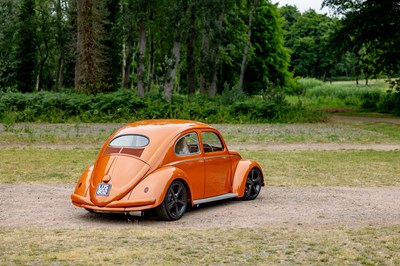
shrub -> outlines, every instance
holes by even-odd
[[[264,122],[291,122],[316,121],[325,119],[315,111],[288,104],[283,95],[278,93],[260,96],[235,96],[235,101],[231,98],[227,99],[227,95],[218,96],[212,99],[202,95],[174,95],[171,103],[164,100],[160,94],[156,93],[149,94],[143,99],[136,96],[134,90],[121,90],[109,93],[102,93],[95,95],[88,95],[71,91],[66,91],[58,93],[52,92],[23,93],[13,92],[0,93],[0,118],[3,123],[18,122],[49,122],[53,123],[66,122],[125,122],[146,119],[168,118],[197,120],[209,123],[241,123]]]

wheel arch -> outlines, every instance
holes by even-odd
[[[264,174],[260,165],[256,162],[252,160],[242,160],[244,159],[240,160],[235,170],[233,178],[232,187],[232,192],[238,194],[238,198],[240,198],[244,196],[245,187],[247,176],[251,170],[251,169],[256,168],[260,169],[262,180],[262,186],[264,186]]]
[[[193,196],[191,192],[190,186],[190,182],[185,173],[185,172],[178,168],[173,166],[166,166],[158,169],[144,178],[131,192],[130,199],[139,199],[144,196],[144,189],[148,191],[146,196],[149,196],[156,199],[156,201],[152,207],[156,207],[160,205],[163,201],[170,185],[176,180],[178,180],[182,182],[187,190],[188,198],[192,204]]]

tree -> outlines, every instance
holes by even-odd
[[[201,42],[199,66],[200,86],[200,92],[203,94],[207,94],[211,99],[215,96],[217,88],[217,71],[219,64],[219,50],[222,37],[225,8],[225,0],[211,0],[207,1],[203,1],[201,6],[199,7],[201,16]]]
[[[164,98],[165,99],[170,102],[172,99],[172,95],[181,58],[181,54],[182,40],[184,33],[184,26],[186,22],[186,13],[188,8],[188,4],[186,0],[180,1],[173,1],[168,7],[166,11],[170,18],[167,22],[167,29],[171,34],[173,39],[172,40],[173,44],[171,50],[171,54],[167,60],[167,68],[163,94]],[[168,38],[165,35],[164,38]]]
[[[246,41],[244,48],[243,56],[240,71],[239,82],[237,86],[237,87],[238,94],[241,94],[242,90],[243,83],[246,66],[247,64],[249,51],[251,42],[252,28],[253,20],[256,9],[259,2],[259,0],[254,0],[251,6],[249,17],[248,27]]]
[[[333,40],[335,46],[343,51],[348,51],[365,49],[365,53],[375,56],[375,66],[372,74],[377,74],[382,71],[390,75],[399,72],[400,66],[400,34],[398,27],[400,24],[400,3],[396,0],[381,1],[377,0],[367,0],[363,1],[355,0],[350,1],[338,0],[324,0],[323,5],[336,9],[336,12],[343,15],[341,26],[335,33]]]
[[[6,87],[15,85],[16,72],[15,43],[16,39],[14,34],[18,29],[18,2],[11,0],[6,1],[1,1],[0,4],[0,87]]]
[[[190,94],[194,94],[196,90],[196,86],[197,82],[196,83],[195,52],[196,30],[196,21],[197,11],[196,7],[197,3],[195,0],[190,0],[188,9],[189,15],[189,28],[186,40],[186,58],[187,76],[186,74],[187,79],[188,93]]]
[[[36,26],[35,5],[34,0],[23,0],[18,17],[19,19],[16,43],[16,76],[17,88],[22,92],[32,92],[35,87],[37,59],[36,58]]]
[[[108,66],[106,65],[104,41],[106,37],[104,29],[104,25],[105,17],[107,16],[103,1],[80,0],[76,0],[77,14],[77,53],[75,71],[75,87],[80,90],[90,93],[95,93],[108,90],[108,85],[105,79],[106,69]]]
[[[389,0],[385,1],[373,0],[367,0],[363,1],[355,0],[351,1],[337,0],[325,0],[322,5],[334,8],[336,12],[343,15],[341,26],[335,33],[332,43],[342,52],[351,51],[356,53],[360,57],[359,61],[363,70],[368,76],[382,73],[391,77],[395,74],[400,74],[400,32],[398,28],[400,24],[400,4],[398,0]],[[400,94],[399,79],[388,82],[393,91],[390,92],[388,101],[392,101],[393,109],[396,113],[400,113]]]
[[[277,6],[266,1],[261,1],[255,13],[254,20],[254,24],[252,34],[252,48],[253,52],[247,66],[247,73],[244,80],[244,90],[251,94],[266,91],[271,83],[276,87],[285,87],[290,86],[292,77],[288,70],[290,59],[288,50],[284,46],[282,26],[279,12]]]
[[[329,41],[334,23],[334,20],[323,14],[319,14],[312,10],[307,10],[304,14],[300,14],[294,7],[286,6],[281,9],[285,19],[284,26],[285,30],[285,44],[290,49],[291,55],[291,65],[290,70],[294,72],[295,75],[306,77],[312,77],[321,79],[325,79],[328,73],[335,65],[332,57],[328,48]]]

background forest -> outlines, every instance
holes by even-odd
[[[301,98],[315,86],[325,93],[329,90],[318,79],[327,83],[338,80],[365,80],[366,86],[369,79],[388,78],[389,91],[366,89],[359,94],[356,106],[373,111],[400,113],[399,69],[400,37],[397,29],[400,24],[400,6],[398,1],[356,1],[325,0],[324,4],[336,12],[333,17],[310,10],[302,14],[293,6],[280,7],[268,0],[206,0],[202,1],[186,0],[112,0],[102,1],[80,0],[0,0],[0,119],[5,123],[19,121],[45,121],[56,122],[70,120],[95,121],[126,120],[169,117],[205,120],[209,122],[276,121],[305,121],[324,120],[324,115],[317,109],[304,105]],[[299,99],[290,101],[290,94]],[[355,90],[348,89],[353,96]]]

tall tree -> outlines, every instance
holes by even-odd
[[[241,65],[240,69],[240,73],[239,82],[237,86],[237,90],[239,94],[243,91],[242,90],[246,66],[247,64],[250,46],[251,43],[252,27],[254,15],[255,12],[259,2],[259,0],[253,0],[253,2],[250,9],[248,27],[246,41],[244,48],[243,56]]]
[[[223,25],[226,1],[225,0],[201,1],[202,5],[199,7],[201,16],[202,27],[201,32],[201,53],[199,66],[200,86],[200,92],[207,95],[212,98],[215,96],[217,88],[217,72],[219,64],[219,54],[221,43],[223,29]]]
[[[323,5],[336,9],[336,12],[343,15],[342,26],[337,30],[333,39],[335,46],[345,51],[350,51],[357,47],[357,50],[365,49],[365,53],[376,56],[375,60],[374,73],[378,73],[382,71],[388,74],[398,73],[400,70],[400,32],[398,28],[400,24],[400,2],[396,0],[378,1],[380,0],[367,0],[363,1],[355,0],[350,1],[338,0],[324,0]]]
[[[173,44],[171,50],[171,54],[167,61],[167,65],[166,78],[164,86],[164,99],[170,102],[172,99],[172,95],[175,83],[179,65],[181,60],[181,54],[182,40],[184,33],[184,26],[186,22],[186,14],[188,7],[187,0],[182,0],[178,1],[173,1],[167,8],[167,13],[171,19],[168,20],[168,32],[170,32],[173,38],[172,40]]]
[[[5,0],[0,2],[0,87],[6,87],[15,85],[16,60],[15,57],[15,44],[16,38],[15,33],[18,29],[18,5],[19,3],[13,0]]]
[[[91,93],[96,93],[109,89],[105,80],[106,68],[109,67],[103,63],[107,60],[105,58],[104,41],[106,37],[103,24],[107,15],[106,12],[103,1],[81,0],[75,0],[77,9],[77,58],[75,70],[75,88]]]
[[[137,6],[138,8],[138,15],[137,20],[138,18],[139,32],[139,49],[137,67],[137,92],[140,97],[144,97],[145,93],[145,59],[146,53],[147,37],[148,15],[149,2],[145,0],[138,0]]]
[[[284,43],[282,27],[282,21],[277,6],[267,1],[261,0],[254,16],[254,23],[252,33],[252,53],[247,66],[248,71],[244,79],[244,90],[250,94],[263,92],[269,92],[270,86],[269,85],[273,84],[275,88],[281,88],[291,86],[292,77],[288,70],[290,59],[288,50],[284,47]]]
[[[36,66],[37,62],[36,57],[36,25],[35,4],[34,0],[23,0],[18,17],[19,20],[16,43],[16,59],[17,63],[16,68],[16,74],[17,88],[22,92],[29,92],[33,91],[35,87],[36,75]]]
[[[196,83],[195,52],[196,29],[196,21],[197,9],[196,5],[197,1],[191,0],[188,8],[189,16],[189,29],[186,40],[186,61],[187,73],[186,78],[187,76],[188,92],[190,94],[194,94],[196,90],[196,86],[197,82]]]
[[[45,75],[50,75],[46,69],[46,65],[48,61],[53,38],[54,34],[53,32],[54,28],[50,26],[54,23],[50,10],[52,7],[52,2],[44,0],[38,2],[36,7],[37,11],[37,28],[36,32],[37,40],[38,61],[37,72],[36,84],[35,88],[38,90],[51,87],[54,84],[46,84],[48,80]]]
[[[55,83],[55,90],[58,91],[63,87],[64,81],[64,72],[66,55],[67,45],[67,40],[66,36],[67,28],[64,18],[66,12],[65,11],[67,4],[65,1],[59,0],[53,0],[54,8],[55,6],[56,16],[55,22],[56,26],[56,45],[59,52],[57,60],[57,65]]]
[[[128,89],[131,87],[132,79],[131,81],[132,64],[134,52],[134,30],[133,25],[132,18],[134,18],[135,12],[135,8],[134,1],[130,0],[126,1],[121,1],[121,10],[120,23],[122,31],[122,87]]]
[[[295,75],[306,77],[311,77],[323,79],[326,75],[329,68],[333,68],[333,65],[328,47],[330,37],[334,23],[333,19],[323,14],[318,14],[313,10],[309,10],[300,15],[289,9],[289,7],[284,7],[285,23],[286,30],[285,34],[286,46],[291,50],[291,69]]]

